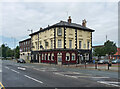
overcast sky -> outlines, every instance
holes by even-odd
[[[67,21],[69,15],[70,16],[71,16],[73,24],[74,23],[76,23],[81,24],[83,19],[86,19],[87,21],[87,27],[95,30],[95,32],[93,32],[93,45],[103,45],[106,39],[106,34],[108,39],[114,41],[118,46],[118,3],[116,2],[55,2],[57,3],[53,2],[4,2],[0,3],[1,10],[2,10],[0,14],[0,30],[0,44],[5,43],[9,46],[12,47],[14,47],[14,42],[13,38],[17,39],[16,40],[16,45],[18,45],[18,42],[21,40],[28,38],[30,32],[26,30],[31,29],[33,29],[34,32],[39,30],[40,27],[45,28],[46,26],[54,24],[60,21],[60,20]],[[1,40],[2,37],[2,42]]]

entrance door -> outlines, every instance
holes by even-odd
[[[58,64],[60,64],[61,66],[62,62],[62,53],[58,53],[57,56]]]

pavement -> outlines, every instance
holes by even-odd
[[[43,89],[44,87],[49,88],[56,89],[63,88],[65,89],[69,87],[69,89],[71,88],[71,89],[83,87],[108,87],[106,88],[115,87],[120,87],[120,83],[118,80],[118,72],[114,71],[106,71],[92,70],[85,68],[87,69],[76,67],[70,67],[53,65],[43,64],[28,64],[30,63],[23,64],[17,63],[13,61],[5,60],[3,60],[2,63],[2,83],[5,87],[6,89],[12,87],[13,89],[17,88],[15,89],[21,88],[21,89],[29,87],[29,88],[30,89],[30,87],[36,89],[37,87]]]

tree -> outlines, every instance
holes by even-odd
[[[19,47],[18,45],[15,49],[15,58],[19,58],[19,53],[20,55],[19,51]]]
[[[1,45],[2,57],[6,58],[6,52],[7,48],[6,48],[5,44],[3,44]]]
[[[100,56],[105,56],[106,54],[111,55],[115,54],[117,52],[117,48],[116,43],[113,42],[109,40],[105,42],[103,47],[98,47],[94,49],[93,54],[95,56],[102,57]]]
[[[104,43],[104,48],[105,54],[112,55],[116,53],[117,52],[117,48],[116,43],[115,43],[112,41],[109,40]]]
[[[9,57],[13,57],[14,54],[12,49],[7,46],[4,44],[2,44],[0,48],[0,57],[5,57],[3,58]]]
[[[105,56],[105,54],[104,47],[98,47],[94,49],[93,54],[94,56],[98,56],[99,59],[101,56]]]

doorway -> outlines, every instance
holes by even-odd
[[[62,65],[62,53],[58,53],[57,56],[58,63],[56,64]]]

